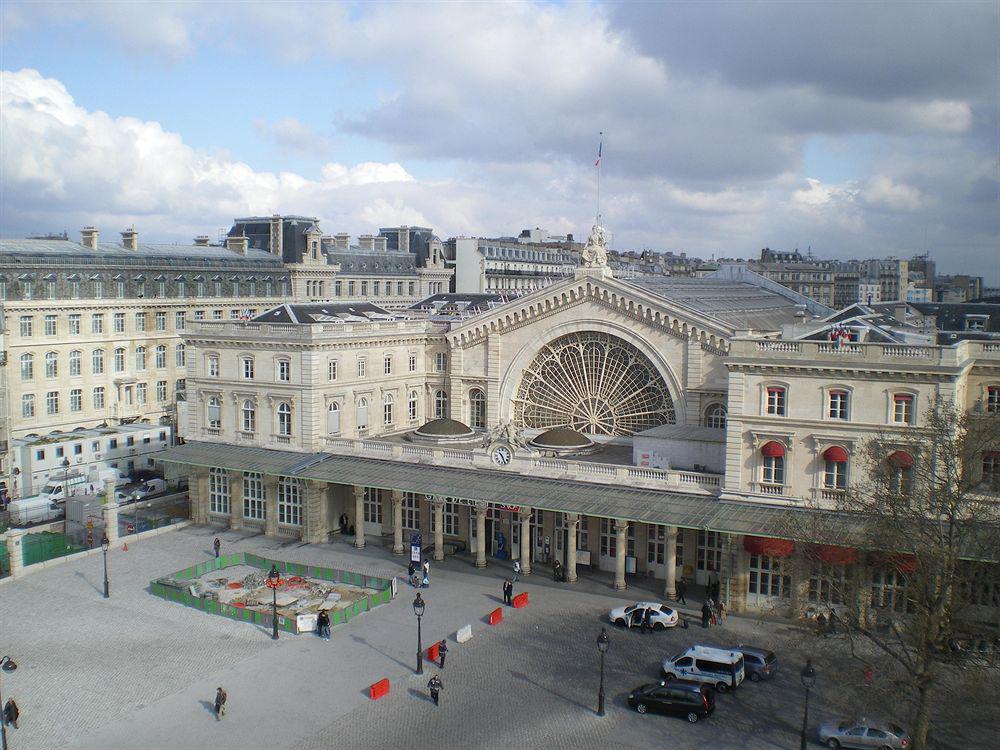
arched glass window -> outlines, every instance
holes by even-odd
[[[340,411],[340,407],[337,402],[333,402],[328,406],[327,421],[327,429],[329,434],[339,434],[341,428]]]
[[[166,367],[166,346],[160,345],[155,348],[155,368],[161,369]]]
[[[221,428],[221,402],[220,398],[216,396],[208,398],[206,418],[208,427],[216,429]]]
[[[414,421],[417,419],[418,411],[418,394],[416,390],[412,390],[409,394],[408,401],[408,416],[410,421]]]
[[[290,404],[283,402],[279,404],[277,411],[278,423],[278,435],[283,436],[290,436],[292,433],[292,410]]]
[[[435,419],[442,419],[447,417],[448,403],[448,396],[446,391],[442,390],[435,391]]]
[[[209,512],[214,514],[229,515],[231,511],[231,490],[228,470],[219,468],[211,468],[209,478]]]
[[[470,411],[470,421],[469,423],[472,428],[486,428],[486,398],[484,392],[480,389],[474,389],[469,393]]]
[[[708,407],[705,413],[704,426],[717,429],[726,429],[727,412],[726,407],[720,404],[715,404]]]
[[[140,346],[136,348],[135,357],[135,365],[138,372],[146,369],[146,362],[147,350],[145,346]]]
[[[175,366],[182,367],[186,365],[185,344],[177,344],[175,347]]]
[[[394,420],[393,408],[394,404],[394,399],[392,395],[387,393],[383,398],[383,421],[384,425],[392,425]]]
[[[369,403],[367,398],[362,397],[357,401],[356,416],[357,427],[359,431],[366,430],[368,429],[368,411]]]
[[[832,446],[822,453],[825,463],[824,472],[824,489],[843,491],[847,486],[847,476],[849,455],[845,449],[839,446]]]
[[[244,518],[255,520],[266,520],[266,508],[265,491],[262,474],[255,472],[243,472],[243,512]]]
[[[297,526],[301,525],[302,493],[302,487],[301,480],[280,476],[278,484],[278,524]]]
[[[95,349],[92,353],[92,370],[93,374],[100,374],[104,373],[105,366],[104,365],[104,357],[105,353],[103,349]]]
[[[242,402],[241,411],[241,420],[242,432],[251,433],[255,432],[256,424],[256,414],[254,401],[250,399],[247,399]]]
[[[69,374],[72,376],[77,376],[81,375],[81,369],[82,352],[79,350],[74,350],[69,353]]]
[[[126,349],[119,347],[114,350],[114,372],[124,372],[125,368]]]
[[[58,373],[58,356],[56,352],[47,352],[45,355],[45,371],[46,377],[50,378],[57,377]]]
[[[27,353],[20,355],[21,380],[33,380],[33,369],[34,355]]]

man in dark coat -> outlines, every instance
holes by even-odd
[[[702,619],[702,626],[706,629],[710,627],[710,621],[712,613],[711,607],[707,600],[703,604],[701,609]]]
[[[652,612],[651,608],[647,607],[644,612],[642,620],[642,624],[641,631],[644,634],[652,631],[651,622],[651,616]]]
[[[442,681],[439,676],[435,674],[428,682],[428,688],[435,706],[439,706],[439,694],[443,687]]]
[[[683,578],[676,582],[676,589],[677,601],[682,604],[686,605],[686,601],[685,597],[686,591],[686,583]]]
[[[445,658],[447,654],[448,650],[445,640],[441,640],[438,645],[439,663],[440,668],[443,669],[445,662]]]
[[[342,535],[346,536],[348,533],[349,522],[349,518],[347,514],[343,513],[339,519],[339,524],[340,530]]]
[[[510,579],[505,579],[503,586],[503,594],[504,604],[508,606],[512,606],[513,584]]]

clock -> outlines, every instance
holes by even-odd
[[[492,449],[490,456],[493,462],[499,466],[506,466],[511,462],[513,455],[511,449],[505,445],[499,445]]]

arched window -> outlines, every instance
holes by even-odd
[[[356,418],[357,428],[360,432],[368,429],[368,413],[369,403],[367,398],[363,397],[358,399],[356,407]]]
[[[705,413],[704,426],[717,429],[726,429],[727,411],[725,406],[721,404],[714,404],[709,406]]]
[[[161,369],[166,367],[166,346],[160,345],[155,348],[155,368]]]
[[[418,394],[416,390],[412,390],[409,394],[408,401],[408,416],[410,421],[414,421],[417,420],[418,412]]]
[[[295,526],[301,525],[302,493],[301,480],[280,476],[278,484],[278,520],[279,524]]]
[[[470,425],[473,429],[486,427],[486,398],[484,392],[480,389],[472,389],[469,394],[470,414]]]
[[[248,433],[254,433],[256,426],[256,414],[254,400],[247,399],[242,402],[241,411],[241,423],[242,431]]]
[[[208,399],[207,406],[206,420],[208,428],[217,429],[221,428],[221,399],[217,396],[212,396]]]
[[[47,378],[57,377],[58,373],[58,356],[56,352],[47,352],[45,355],[45,374]]]
[[[442,390],[435,391],[435,419],[442,419],[447,417],[448,405],[448,396],[446,391]]]
[[[252,520],[266,520],[266,507],[265,492],[262,474],[255,472],[243,472],[243,517]]]
[[[175,347],[175,365],[178,367],[182,367],[186,365],[185,344],[177,344]]]
[[[394,420],[393,408],[394,406],[394,399],[392,395],[387,393],[383,398],[383,424],[388,426],[393,424]]]
[[[146,360],[147,350],[145,346],[140,346],[136,348],[135,357],[135,365],[138,372],[146,369]]]
[[[72,376],[77,376],[81,375],[81,370],[82,352],[79,350],[74,350],[69,353],[69,374]]]
[[[33,380],[33,369],[34,355],[27,353],[20,355],[21,380]]]
[[[229,515],[231,510],[231,491],[228,470],[219,468],[211,468],[209,478],[209,512],[214,514]]]
[[[912,479],[914,459],[910,454],[904,451],[896,451],[888,457],[886,461],[889,471],[890,487],[901,495],[909,495],[912,488]]]
[[[277,413],[278,421],[278,435],[283,436],[290,436],[292,433],[292,410],[290,404],[283,402],[278,405]]]
[[[115,372],[124,372],[125,368],[125,362],[126,352],[125,348],[119,347],[114,350],[114,358],[113,363]]]
[[[825,464],[824,477],[824,489],[842,491],[847,488],[847,472],[849,455],[845,449],[839,446],[832,446],[824,451],[823,456]]]
[[[105,353],[103,349],[95,349],[92,353],[92,370],[93,374],[100,374],[104,373],[105,366],[104,361],[104,357]]]
[[[340,407],[337,402],[331,402],[328,408],[327,419],[327,429],[329,434],[339,434],[341,429],[341,422]]]
[[[761,448],[762,460],[762,475],[761,480],[764,485],[772,487],[780,487],[784,485],[784,466],[785,448],[782,444],[775,441],[770,441]]]

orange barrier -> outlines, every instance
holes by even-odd
[[[501,608],[497,608],[489,613],[489,625],[496,625],[502,622],[503,616]]]
[[[370,693],[370,699],[377,700],[387,694],[388,694],[390,688],[390,684],[388,679],[385,678],[371,685],[369,689]]]
[[[433,662],[437,662],[439,658],[439,642],[435,642],[433,645],[426,650],[426,660]]]
[[[527,592],[523,592],[513,597],[512,602],[514,608],[522,608],[528,606],[529,600]]]

